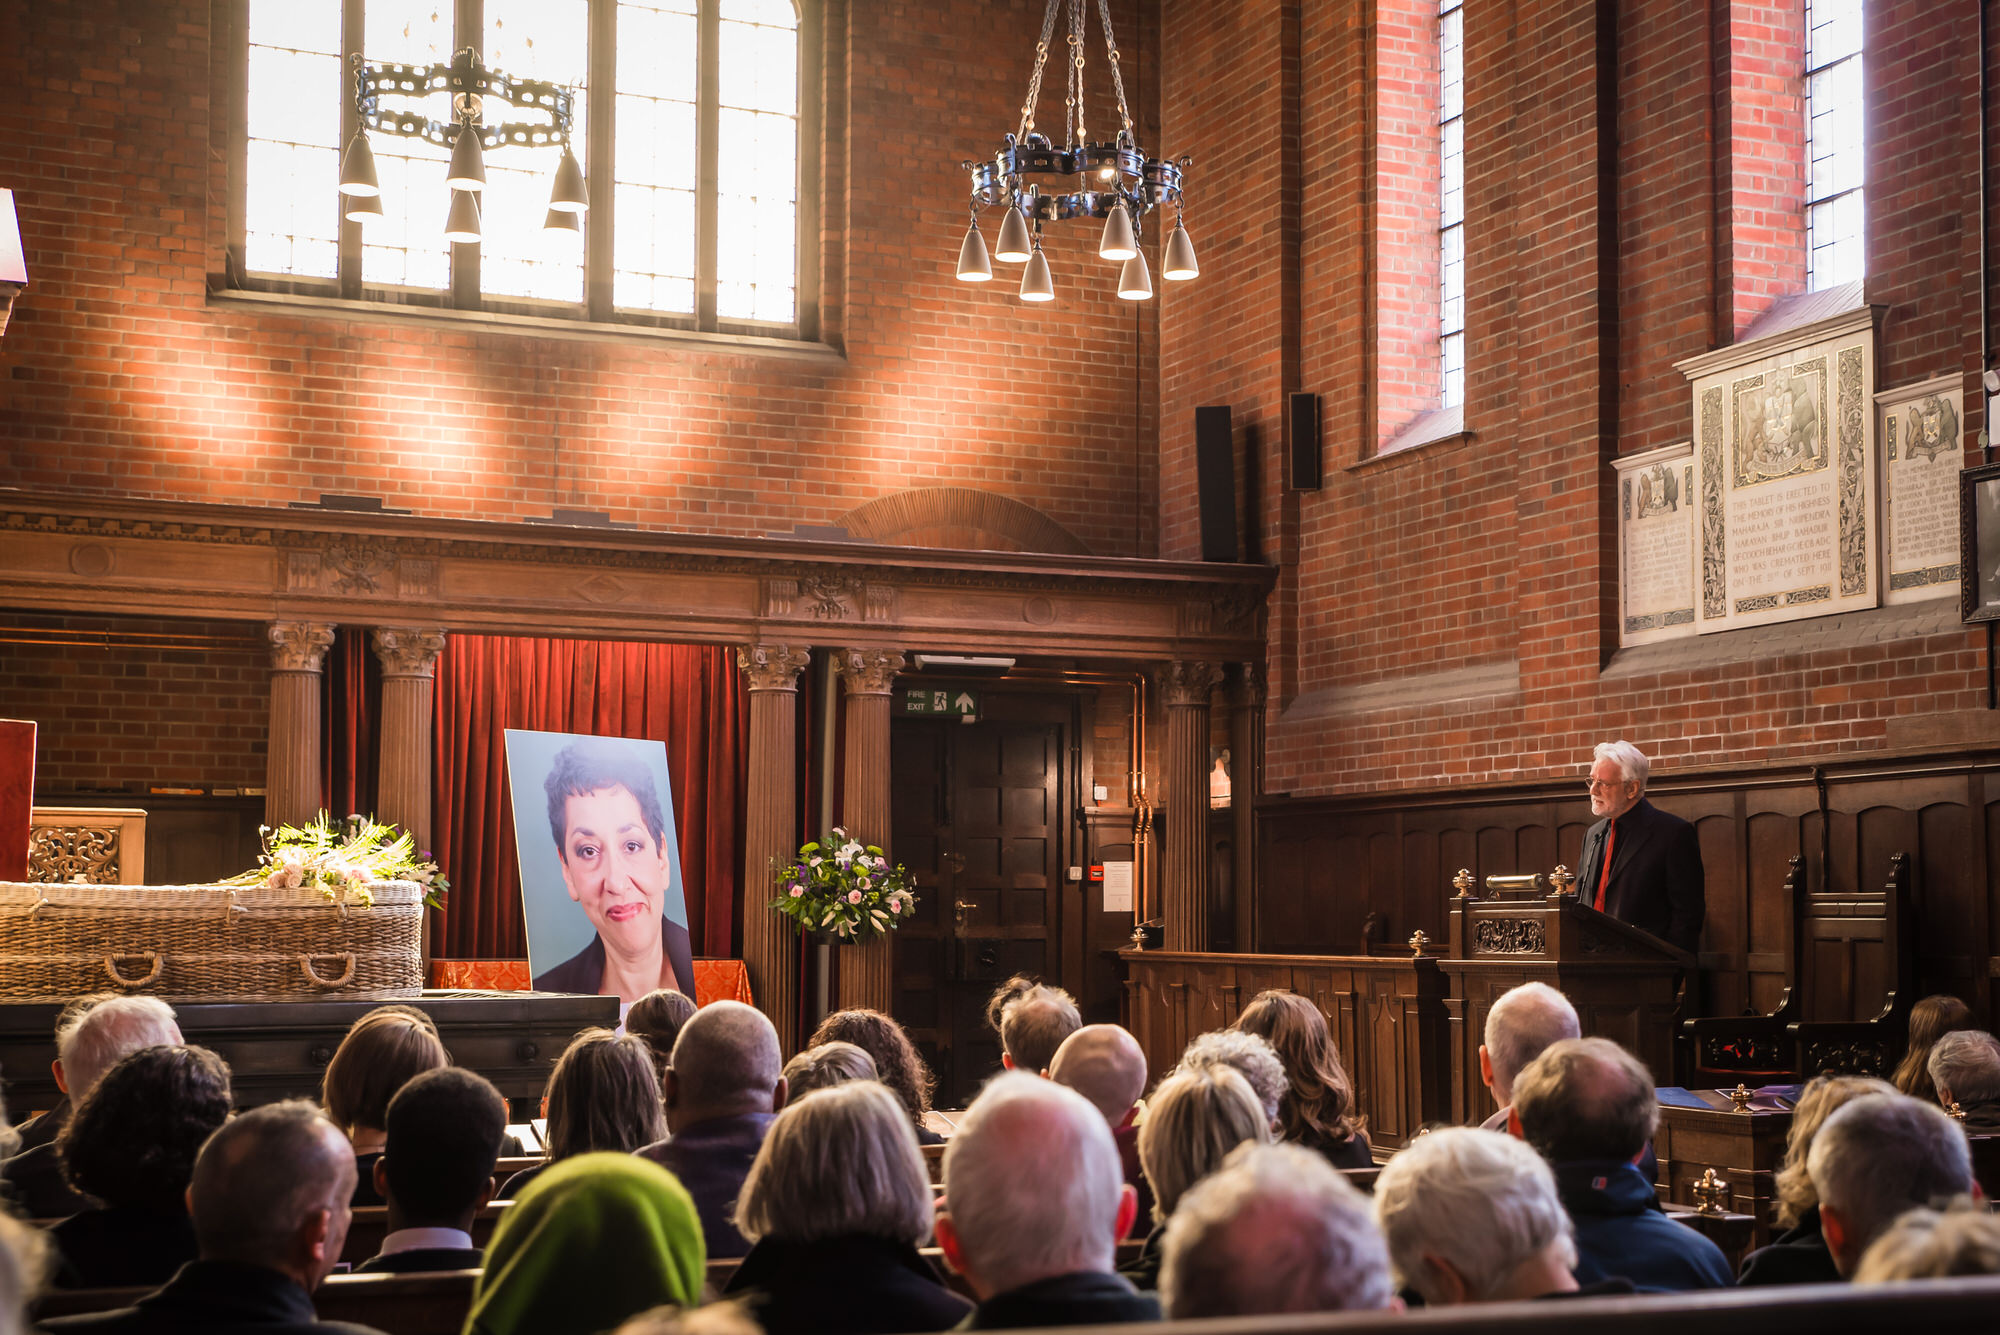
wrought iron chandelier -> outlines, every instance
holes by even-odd
[[[485,184],[484,152],[503,147],[562,147],[544,229],[580,233],[588,199],[583,173],[570,147],[574,94],[569,88],[547,81],[519,80],[485,66],[477,50],[469,46],[458,51],[451,63],[424,66],[370,62],[354,56],[355,104],[361,123],[343,156],[339,188],[346,218],[362,223],[381,215],[380,188],[367,131],[422,139],[453,151],[446,181],[452,192],[444,235],[453,243],[476,244],[480,239],[481,212],[478,201]],[[444,123],[413,110],[383,109],[383,97],[409,99],[418,104],[440,91],[450,92],[453,121]],[[517,108],[546,112],[547,122],[482,123],[485,100],[490,96]]]
[[[1040,243],[1046,223],[1081,217],[1105,219],[1098,255],[1120,264],[1118,296],[1133,301],[1151,299],[1153,287],[1141,244],[1145,214],[1170,202],[1176,219],[1162,255],[1162,277],[1175,281],[1193,279],[1200,272],[1185,224],[1184,173],[1193,160],[1148,158],[1140,147],[1127,101],[1107,0],[1097,0],[1121,128],[1111,142],[1091,142],[1084,122],[1086,0],[1067,0],[1068,24],[1064,142],[1060,149],[1036,129],[1035,111],[1063,0],[1048,0],[1020,125],[990,161],[961,163],[971,176],[970,222],[960,250],[957,278],[968,283],[992,280],[991,259],[1026,264],[1018,294],[1024,302],[1053,301],[1052,277]],[[981,207],[1006,209],[990,259],[978,222]],[[1066,178],[1075,178],[1076,189],[1061,191]]]

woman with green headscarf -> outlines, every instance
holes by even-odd
[[[705,1278],[705,1250],[701,1223],[688,1193],[668,1171],[648,1161],[628,1154],[590,1153],[568,1159],[542,1172],[503,1216],[488,1247],[464,1335],[597,1335],[614,1330],[627,1318],[665,1304],[688,1308],[699,1302]]]

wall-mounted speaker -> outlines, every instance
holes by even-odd
[[[1288,489],[1303,491],[1318,490],[1322,484],[1320,428],[1320,400],[1318,394],[1299,392],[1288,395],[1286,446],[1286,485]]]
[[[1201,550],[1203,561],[1236,562],[1239,558],[1231,414],[1229,405],[1196,407],[1195,412],[1196,457]]]

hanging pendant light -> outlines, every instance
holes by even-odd
[[[1149,271],[1143,253],[1135,251],[1132,257],[1123,262],[1118,285],[1118,296],[1123,300],[1140,301],[1151,299],[1153,292]]]
[[[477,244],[481,237],[481,221],[478,198],[474,193],[464,190],[453,190],[444,233],[448,241],[461,244]]]
[[[483,152],[477,128],[469,123],[462,123],[455,138],[447,180],[447,185],[455,191],[478,192],[484,188],[486,177],[483,162]]]
[[[1040,303],[1054,301],[1054,291],[1050,269],[1039,245],[1034,245],[1023,274],[1019,294],[1021,301]]]
[[[1162,262],[1162,277],[1170,281],[1185,281],[1199,276],[1199,268],[1191,240],[1181,220],[1177,216],[1176,225],[1169,237]]]
[[[1139,253],[1130,212],[1124,200],[1120,198],[1107,217],[1100,244],[1099,255],[1106,260],[1128,261]]]
[[[993,253],[993,257],[1003,262],[1016,263],[1028,262],[1033,250],[1027,226],[1019,208],[1010,205],[1006,210]]]
[[[343,202],[343,216],[350,221],[364,223],[383,216],[382,202],[379,195],[349,196]]]
[[[365,131],[357,131],[343,155],[338,192],[344,195],[363,198],[379,196],[380,190],[372,148]]]
[[[581,234],[583,230],[582,216],[576,212],[563,210],[551,207],[547,212],[543,226],[545,231],[553,233],[565,232]]]
[[[584,175],[572,151],[566,145],[556,171],[550,204],[550,210],[575,214],[588,210],[588,194]]]
[[[987,249],[975,219],[970,223],[961,247],[956,276],[962,282],[975,283],[991,281],[993,275]]]

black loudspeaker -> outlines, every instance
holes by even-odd
[[[1201,406],[1195,409],[1196,454],[1201,550],[1203,561],[1234,563],[1239,559],[1231,415],[1230,406]]]
[[[1316,491],[1322,486],[1320,438],[1320,403],[1318,394],[1299,392],[1288,396],[1286,465],[1287,469],[1286,487],[1291,490]]]

